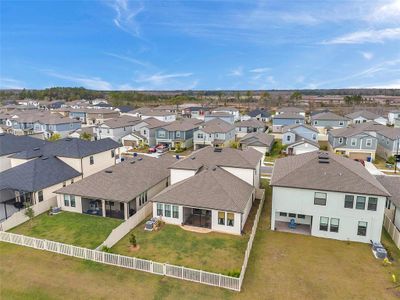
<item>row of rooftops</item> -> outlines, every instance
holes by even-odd
[[[334,137],[350,137],[359,134],[363,133],[374,132],[382,135],[392,140],[400,138],[400,128],[396,128],[385,126],[373,121],[357,124],[352,124],[345,128],[340,128],[332,130],[328,133]]]

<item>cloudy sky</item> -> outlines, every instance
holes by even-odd
[[[360,1],[342,0],[206,1],[175,1],[171,0],[133,1],[122,0],[110,1],[22,1],[2,0],[0,6],[0,88],[44,88],[54,86],[81,86],[92,89],[110,90],[151,89],[163,90],[180,89],[278,89],[376,87],[400,88],[400,0],[380,0]]]

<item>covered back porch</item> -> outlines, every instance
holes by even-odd
[[[136,207],[136,201],[135,199],[127,203],[125,202],[109,201],[102,199],[97,199],[81,197],[82,209],[82,213],[87,214],[100,216],[113,218],[126,220],[130,217],[135,214],[137,210]]]
[[[311,235],[311,229],[312,225],[313,217],[309,215],[300,214],[285,212],[275,212],[275,230],[277,231],[294,233],[306,235]]]
[[[211,229],[212,219],[212,214],[211,210],[187,207],[183,207],[183,225],[187,225],[197,227],[206,228]]]
[[[28,192],[20,190],[6,189],[2,189],[4,190],[0,190],[0,222],[5,220],[12,216],[14,213],[19,211],[27,206],[35,204],[34,196],[34,192]]]

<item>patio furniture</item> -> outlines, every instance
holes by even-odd
[[[288,225],[289,228],[292,229],[296,229],[296,226],[295,219],[291,219]]]

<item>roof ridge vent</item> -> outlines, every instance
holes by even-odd
[[[39,149],[41,148],[37,147],[32,149],[35,151],[41,150]]]
[[[191,156],[191,160],[195,160],[196,158],[194,155],[192,158]]]
[[[110,174],[114,172],[111,170],[105,170],[105,173],[109,173]]]
[[[50,157],[45,156],[40,159],[45,160],[46,160]]]

